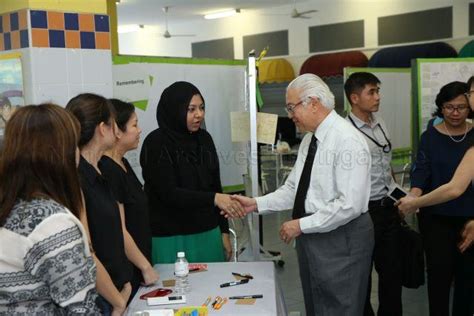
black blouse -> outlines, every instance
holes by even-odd
[[[458,142],[454,142],[450,136],[441,133],[435,128],[430,128],[423,133],[421,137],[416,160],[412,168],[410,179],[411,179],[411,186],[422,189],[424,194],[429,192],[450,181],[468,149],[473,145],[471,141],[474,135],[474,129],[470,130],[463,141]],[[450,216],[465,216],[470,217],[474,216],[474,192],[471,186],[459,197],[450,201],[432,206],[426,209],[435,214]],[[461,139],[464,136],[455,136],[452,138]]]
[[[228,221],[220,213],[219,209],[214,206],[215,192],[222,192],[220,177],[218,156],[211,136],[204,130],[200,130],[199,141],[196,157],[190,157],[184,153],[180,147],[161,130],[157,128],[146,137],[142,149],[140,159],[145,186],[145,191],[148,197],[150,208],[151,227],[153,236],[161,236],[184,235],[203,232],[219,226],[223,233],[228,233]]]
[[[132,265],[128,260],[125,253],[123,232],[118,205],[105,178],[101,176],[91,164],[90,164],[81,156],[78,170],[80,178],[82,190],[84,194],[88,222],[92,245],[98,258],[105,267],[117,289],[121,290],[124,284],[131,281]]]
[[[126,168],[126,171],[118,164],[114,160],[107,156],[103,156],[99,163],[99,167],[104,177],[107,179],[116,200],[120,203],[124,205],[124,210],[126,226],[128,231],[141,251],[148,260],[151,261],[151,235],[147,197],[140,182],[136,176],[127,159],[123,158],[122,161]],[[139,269],[135,268],[134,279],[135,284],[142,280],[142,275]]]

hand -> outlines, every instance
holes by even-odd
[[[245,216],[246,215],[243,208],[241,204],[236,200],[231,199],[231,196],[227,194],[216,193],[215,196],[215,205],[221,210],[221,214],[228,218],[228,217],[233,218],[239,217],[241,218]]]
[[[125,306],[123,307],[113,307],[113,309],[111,315],[112,316],[122,316],[124,314],[125,310]]]
[[[130,282],[127,282],[123,287],[120,293],[122,300],[120,305],[114,306],[111,315],[114,316],[121,316],[125,313],[126,305],[130,297],[132,289]]]
[[[299,219],[295,219],[297,220],[286,221],[288,222],[283,223],[280,229],[280,237],[285,243],[289,244],[292,240],[300,235],[301,235],[302,231],[301,231]]]
[[[155,271],[151,265],[148,265],[146,268],[141,271],[142,273],[143,281],[143,285],[149,286],[155,284],[159,279],[159,274],[156,270]]]
[[[462,239],[458,246],[461,252],[463,252],[467,249],[473,244],[474,240],[474,220],[469,220],[471,221],[467,222],[461,234],[462,238]]]
[[[257,203],[255,199],[256,198],[252,198],[240,195],[232,195],[231,198],[233,200],[238,201],[243,208],[244,210],[244,215],[253,212],[257,210]]]
[[[222,233],[222,237],[223,245],[225,252],[226,260],[229,262],[232,256],[232,248],[230,239],[230,235],[227,233]]]
[[[400,215],[403,217],[411,213],[420,211],[418,209],[418,208],[415,203],[417,198],[417,197],[411,194],[407,195],[396,202],[394,205],[398,207]]]

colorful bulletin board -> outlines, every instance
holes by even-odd
[[[17,53],[8,54],[0,55],[0,136],[3,136],[6,123],[16,109],[20,106],[24,106],[23,81],[22,67],[21,58],[21,54]]]

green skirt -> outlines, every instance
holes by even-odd
[[[214,229],[200,233],[187,235],[181,235],[162,237],[152,237],[152,264],[163,263],[174,263],[177,256],[177,252],[184,251],[188,262],[225,262],[225,257],[220,228],[216,227]]]

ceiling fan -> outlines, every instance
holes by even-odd
[[[319,11],[314,9],[310,10],[302,11],[298,11],[296,7],[296,0],[294,0],[294,5],[292,10],[290,14],[291,18],[299,18],[308,19],[312,17],[306,15],[317,12]]]
[[[165,15],[165,32],[161,35],[165,38],[178,37],[190,37],[197,36],[194,34],[172,34],[169,32],[168,25],[168,14],[169,8],[170,7],[166,6],[162,9]]]
[[[272,15],[288,15],[292,18],[299,18],[306,19],[310,19],[311,17],[306,15],[317,12],[319,11],[314,9],[310,10],[302,11],[298,11],[296,7],[296,0],[294,0],[293,3],[293,8],[289,14],[269,14]]]

